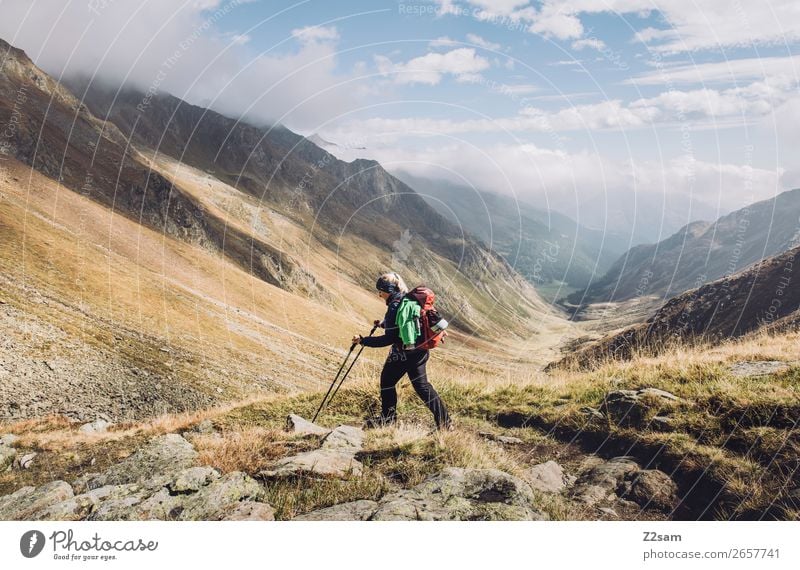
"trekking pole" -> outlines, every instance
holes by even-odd
[[[333,399],[349,373],[356,361],[359,357],[364,348],[364,345],[362,345],[355,357],[346,371],[340,380],[338,385],[331,396],[329,401]],[[377,327],[377,325],[375,325],[368,336],[372,336],[372,335]]]
[[[349,351],[336,374],[332,383],[324,397],[321,403],[312,420],[313,424],[316,420],[331,392],[338,379],[340,374],[351,354],[356,345],[352,344]]]
[[[312,420],[313,424],[325,405],[331,401],[338,391],[339,388],[350,371],[363,350],[363,344],[351,363],[332,395],[331,396],[331,391],[335,386],[340,374],[356,345],[354,342],[350,348],[331,385],[328,390]],[[378,325],[375,325],[370,332],[368,336],[372,336]]]

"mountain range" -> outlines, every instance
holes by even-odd
[[[697,221],[688,224],[667,239],[654,244],[637,245],[618,258],[607,272],[583,291],[572,293],[567,300],[573,303],[623,301],[642,296],[659,296],[664,300],[710,282],[735,273],[765,258],[780,254],[800,244],[800,190],[790,190],[782,193],[771,199],[758,202],[719,218],[716,222]]]

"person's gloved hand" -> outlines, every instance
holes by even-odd
[[[373,321],[374,326],[383,328],[383,320],[379,320],[377,319]]]
[[[357,335],[352,338],[352,344],[359,344],[361,343],[362,335]]]

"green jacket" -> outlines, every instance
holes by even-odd
[[[417,302],[405,297],[402,300],[397,310],[396,317],[396,323],[399,335],[402,341],[403,345],[414,345],[421,332],[419,323],[419,319],[421,312],[421,307]]]

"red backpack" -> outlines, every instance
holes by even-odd
[[[419,285],[405,295],[406,297],[417,302],[420,306],[420,334],[415,344],[415,349],[429,350],[438,346],[443,343],[446,335],[446,329],[449,323],[439,315],[434,305],[435,295],[433,291],[424,285]]]

